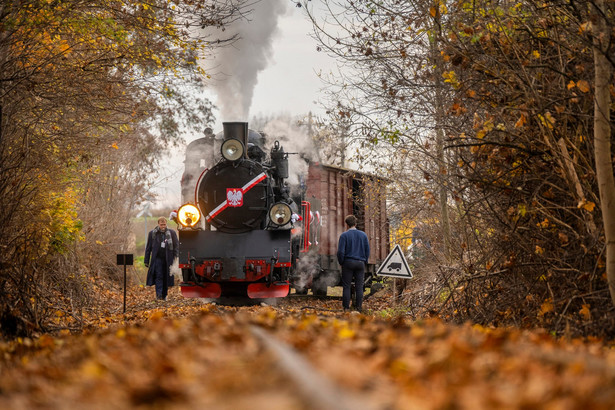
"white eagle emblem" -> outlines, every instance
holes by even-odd
[[[228,206],[233,207],[239,207],[243,205],[243,194],[241,190],[236,188],[227,188],[227,198]]]

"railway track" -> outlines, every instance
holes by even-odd
[[[286,297],[291,298],[295,298],[299,299],[303,298],[308,299],[324,299],[341,300],[343,296],[339,295],[331,295],[329,294],[325,295],[303,294],[291,293]],[[364,301],[370,298],[376,294],[384,288],[381,284],[377,284],[380,286],[374,286],[364,293]],[[341,292],[341,286],[339,289]]]
[[[373,407],[368,406],[355,395],[351,394],[342,387],[317,371],[302,355],[290,346],[277,339],[262,328],[252,325],[249,330],[273,356],[277,365],[292,381],[303,399],[303,404],[312,409],[359,410],[372,410]]]

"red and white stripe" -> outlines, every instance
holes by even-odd
[[[247,183],[240,189],[243,195],[260,182],[266,178],[266,174],[263,172]],[[206,219],[208,222],[229,206],[227,198],[224,201],[207,215]]]

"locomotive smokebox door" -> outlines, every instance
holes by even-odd
[[[237,139],[243,143],[244,147],[248,147],[248,122],[224,122],[223,125],[224,140],[233,139]],[[246,155],[244,152],[244,157]]]
[[[266,205],[269,195],[266,174],[263,168],[260,164],[250,161],[240,161],[236,164],[226,161],[218,164],[203,177],[197,189],[197,198],[207,221],[221,231],[237,233],[259,228],[266,216],[268,209]]]

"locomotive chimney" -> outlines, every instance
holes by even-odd
[[[227,140],[233,138],[238,140],[242,142],[244,146],[244,156],[248,155],[247,154],[248,142],[248,122],[224,122],[223,125],[224,140]]]

